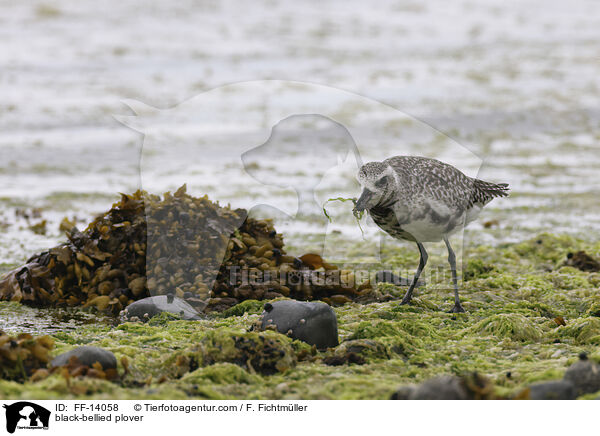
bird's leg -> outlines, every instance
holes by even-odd
[[[452,276],[452,280],[454,289],[455,305],[450,311],[452,313],[461,313],[466,312],[460,303],[457,280],[456,261],[456,257],[454,252],[447,237],[444,237],[444,241],[447,247],[448,251],[448,261],[451,267]]]
[[[386,270],[382,270],[375,273],[375,283],[388,283],[393,284],[397,286],[408,286],[412,283],[411,279],[399,276],[393,273],[393,271]],[[415,286],[422,286],[423,282],[419,280]]]
[[[418,282],[419,277],[424,268],[426,264],[428,259],[428,255],[424,246],[420,242],[416,242],[420,252],[420,258],[419,265],[410,286],[402,300],[400,304],[408,304],[411,300],[413,291],[415,287]]]

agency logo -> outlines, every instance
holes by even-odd
[[[51,412],[43,407],[31,402],[22,401],[8,405],[4,405],[6,417],[6,428],[9,433],[14,433],[16,429],[26,429],[30,430],[35,429],[48,429],[50,416]]]

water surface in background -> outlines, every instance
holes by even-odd
[[[241,154],[265,143],[271,133],[273,113],[299,111],[309,94],[326,112],[353,122],[353,138],[364,161],[381,160],[394,154],[423,154],[439,158],[490,181],[510,183],[511,198],[493,201],[466,233],[466,246],[522,240],[544,231],[565,232],[593,240],[600,236],[600,150],[600,80],[598,55],[600,17],[596,1],[545,1],[431,2],[387,1],[368,6],[357,0],[297,4],[267,0],[243,4],[231,1],[145,2],[143,9],[135,2],[56,1],[0,2],[0,268],[6,270],[25,261],[30,255],[64,240],[58,226],[65,216],[83,226],[118,199],[118,192],[131,192],[141,186],[158,193],[186,182],[192,194],[205,194],[238,208],[269,204],[279,230],[285,232],[287,242],[298,251],[310,251],[321,244],[326,233],[337,235],[329,255],[340,260],[354,244],[369,243],[378,231],[369,225],[363,242],[346,204],[330,205],[335,221],[324,226],[318,205],[330,197],[359,195],[353,176],[357,162],[350,159],[324,169],[320,157],[328,150],[344,155],[349,140],[344,130],[329,121],[308,117],[287,125],[274,150],[247,158],[250,171],[242,165]],[[263,79],[306,82],[339,89],[398,109],[398,118],[390,119],[388,112],[304,92],[291,84],[271,93],[213,93],[213,118],[200,118],[198,110],[179,110],[182,102],[224,85]],[[113,117],[133,114],[122,99],[138,100],[163,110],[146,119],[159,141],[124,126]],[[46,234],[35,234],[30,227],[46,219]]]

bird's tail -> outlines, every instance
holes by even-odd
[[[509,195],[509,185],[506,183],[501,183],[497,184],[483,181],[478,179],[473,179],[473,185],[472,202],[477,203],[486,204],[494,198],[499,197],[505,197]]]

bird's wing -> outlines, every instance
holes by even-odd
[[[395,170],[399,177],[400,189],[399,195],[406,199],[407,203],[424,201],[426,199],[433,199],[454,210],[463,210],[469,207],[470,200],[474,189],[473,180],[454,167],[434,159],[412,156],[396,156],[385,161]]]

